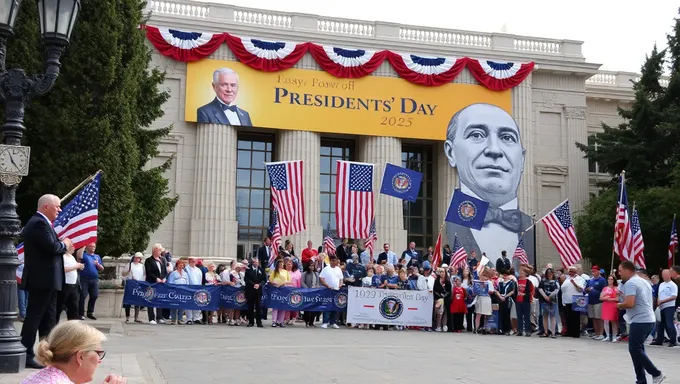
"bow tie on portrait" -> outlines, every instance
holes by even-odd
[[[519,209],[503,210],[499,208],[489,207],[486,213],[484,221],[484,225],[491,223],[499,224],[510,231],[518,233],[522,230],[521,225],[522,213]]]
[[[222,104],[222,107],[223,111],[229,110],[236,113],[237,111],[237,107],[234,105],[230,105]]]

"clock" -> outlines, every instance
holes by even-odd
[[[30,147],[26,146],[0,145],[0,174],[11,175],[23,177],[28,175],[30,155]]]

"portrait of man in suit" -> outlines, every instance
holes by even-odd
[[[212,79],[212,87],[216,96],[214,100],[207,104],[198,108],[197,113],[197,122],[201,123],[222,124],[236,126],[252,126],[251,118],[248,112],[238,107],[236,101],[240,85],[238,74],[230,68],[221,68],[214,71]]]
[[[456,235],[468,254],[474,251],[480,254],[484,251],[494,265],[504,249],[511,258],[520,240],[521,233],[532,225],[532,217],[520,211],[518,204],[517,192],[523,171],[526,151],[522,145],[519,128],[513,117],[496,105],[478,103],[467,106],[454,115],[448,124],[444,151],[450,166],[457,168],[460,190],[466,194],[490,203],[481,231],[447,222],[447,234],[450,242]],[[534,262],[533,228],[524,234],[524,244],[530,263]]]

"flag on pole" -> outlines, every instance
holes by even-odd
[[[24,250],[23,243],[20,243],[16,248],[18,255],[18,259],[21,264],[17,267],[16,271],[17,283],[20,284],[22,278],[24,266]]]
[[[676,249],[678,245],[678,235],[675,223],[675,214],[673,220],[672,224],[672,228],[670,237],[670,241],[668,251],[668,266],[670,269],[673,265],[674,257]]]
[[[625,186],[625,174],[622,174],[620,178],[619,200],[617,207],[617,212],[615,225],[614,250],[619,256],[622,261],[627,260],[633,260],[633,238],[629,216],[627,194]]]
[[[520,239],[518,244],[513,255],[513,258],[515,258],[519,260],[521,264],[524,264],[529,265],[529,262],[527,254],[524,246],[523,237]]]
[[[560,256],[562,264],[566,267],[573,265],[582,258],[581,250],[576,237],[575,229],[573,225],[570,210],[569,201],[565,200],[541,220],[544,224],[551,240],[556,247]]]
[[[287,161],[272,163],[265,163],[270,179],[272,202],[274,207],[278,213],[278,221],[280,226],[281,236],[289,236],[306,229],[305,218],[305,209],[303,185],[303,160]]]
[[[338,238],[346,238],[359,239],[368,237],[372,220],[374,216],[373,178],[374,170],[373,164],[351,162],[337,160],[336,192],[336,212],[337,234]]]
[[[633,238],[632,259],[637,267],[640,268],[646,269],[646,266],[644,254],[644,244],[638,213],[635,207],[633,207],[631,218],[631,229]]]
[[[272,265],[278,254],[282,238],[281,233],[281,229],[278,220],[278,214],[276,209],[274,207],[272,214],[272,218],[268,232],[271,239],[271,246],[270,259],[268,262],[269,265]]]
[[[464,248],[458,239],[456,234],[455,236],[453,244],[451,261],[451,265],[457,268],[463,268],[467,263],[467,258],[468,256]]]
[[[380,193],[388,195],[409,201],[416,202],[419,192],[422,180],[423,174],[417,171],[387,163],[384,171]]]
[[[436,271],[439,266],[441,265],[442,259],[442,230],[441,227],[438,236],[433,253],[432,258],[432,271]]]
[[[73,243],[74,248],[78,249],[97,240],[98,209],[101,173],[98,173],[62,210],[55,220],[53,224],[54,229],[60,239],[70,238]]]
[[[364,241],[364,247],[369,251],[369,255],[372,257],[373,255],[375,242],[377,241],[377,234],[376,229],[375,218],[373,218],[370,229],[368,238]]]
[[[330,222],[328,222],[326,230],[324,232],[323,248],[325,253],[329,256],[334,255],[335,253],[335,243],[333,238],[332,235]]]

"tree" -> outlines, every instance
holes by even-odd
[[[37,198],[46,192],[63,196],[87,176],[102,168],[103,172],[100,196],[98,245],[101,253],[115,255],[145,249],[149,240],[149,233],[157,229],[161,222],[175,206],[178,197],[168,197],[169,187],[162,173],[171,165],[169,161],[156,168],[148,168],[148,162],[157,154],[158,141],[169,133],[170,128],[149,129],[151,123],[163,115],[162,106],[170,94],[158,90],[165,74],[150,68],[151,51],[145,44],[144,33],[137,27],[143,23],[144,2],[137,0],[84,0],[69,46],[61,58],[61,73],[52,91],[45,96],[35,99],[26,110],[26,144],[32,147],[30,175],[20,185],[17,195],[20,215],[24,221],[34,212]],[[8,44],[8,68],[16,66],[34,72],[40,70],[42,64],[36,1],[23,1],[16,25],[16,35]]]

